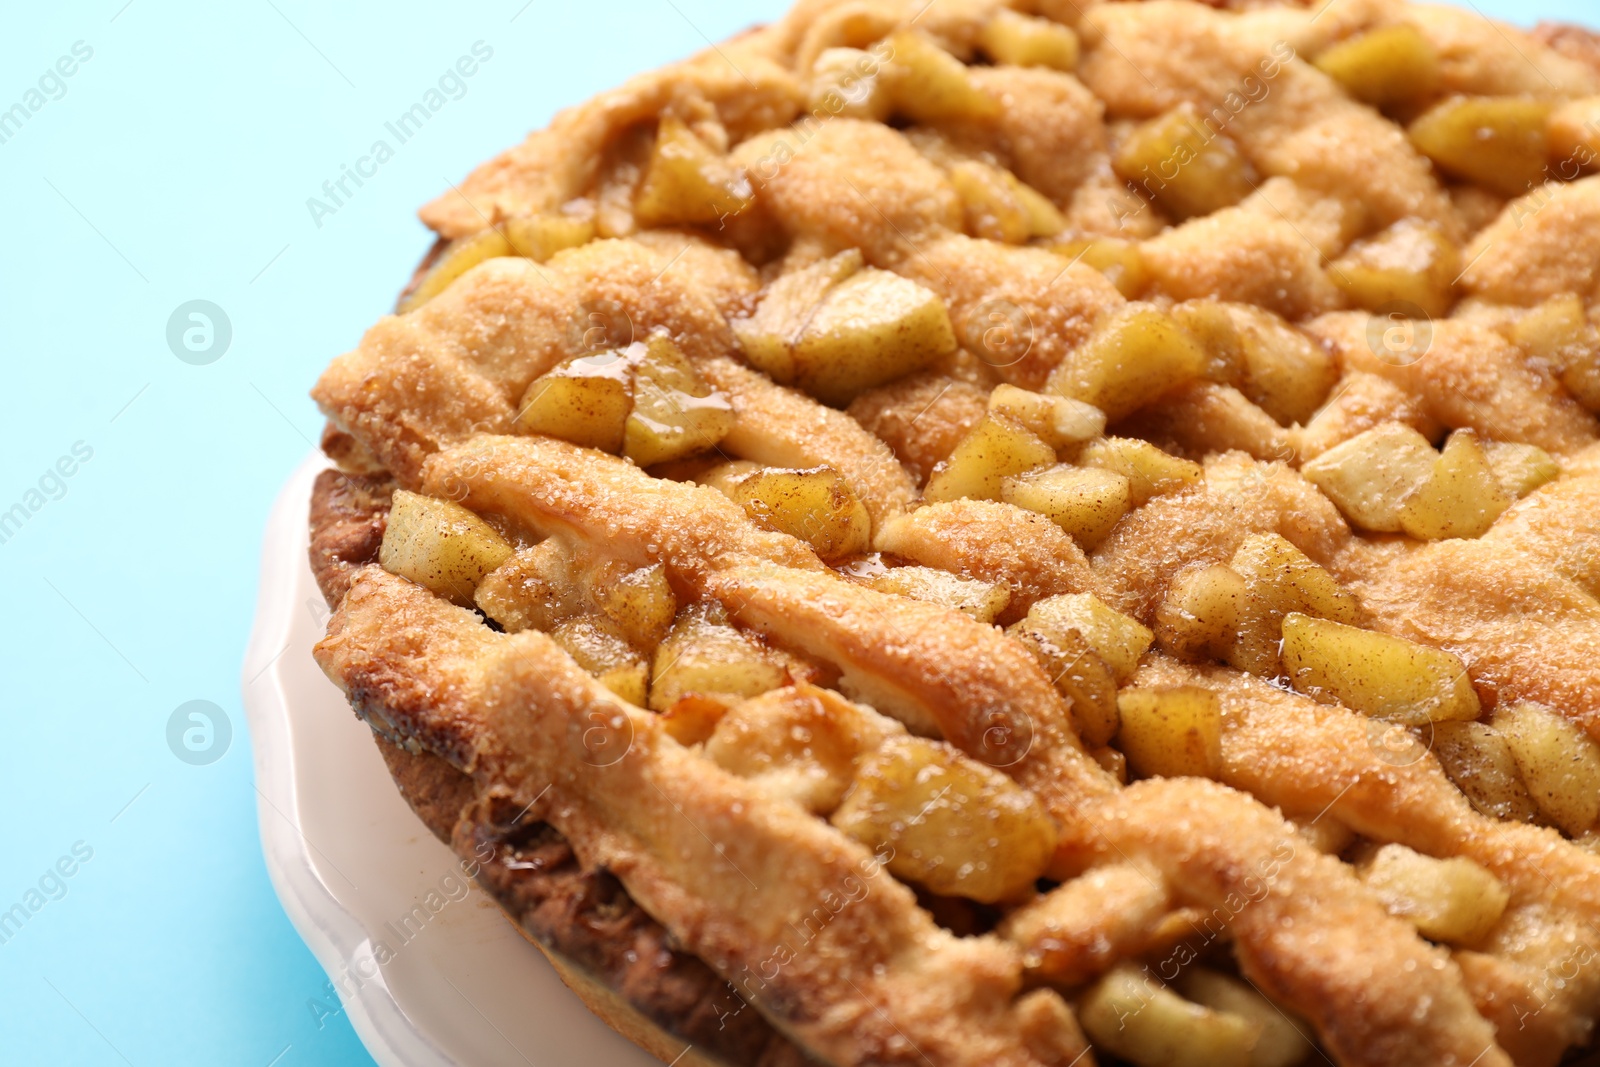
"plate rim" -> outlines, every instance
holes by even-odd
[[[279,490],[264,528],[255,618],[240,675],[241,693],[252,745],[258,830],[268,875],[282,908],[326,975],[334,974],[371,941],[365,926],[318,873],[305,838],[293,829],[299,825],[300,796],[295,786],[296,759],[283,670],[290,647],[295,601],[281,592],[294,587],[309,568],[309,528],[306,517],[314,481],[321,472],[335,466],[315,448],[297,466]],[[391,992],[380,968],[373,979],[359,983],[351,997],[334,984],[342,1007],[366,1050],[383,1067],[453,1067],[455,1061],[443,1053],[409,1016]]]

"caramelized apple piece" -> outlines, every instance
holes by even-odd
[[[1349,624],[1358,623],[1362,617],[1355,597],[1343,589],[1329,572],[1308,557],[1284,537],[1273,533],[1247,535],[1229,565],[1246,580],[1254,597],[1265,602],[1269,612],[1277,614],[1293,610]]]
[[[996,118],[1000,109],[998,101],[976,85],[962,62],[942,49],[923,33],[907,29],[895,32],[887,40],[891,58],[884,66],[881,77],[896,112],[916,122],[931,124],[950,121],[981,121]]]
[[[1436,226],[1414,219],[1405,219],[1374,236],[1357,242],[1329,268],[1330,276],[1356,306],[1373,312],[1395,302],[1413,305],[1430,317],[1444,317],[1454,301],[1454,283],[1462,268],[1458,249]]]
[[[1476,538],[1485,533],[1512,502],[1501,487],[1475,434],[1469,430],[1457,430],[1451,434],[1442,452],[1434,461],[1429,475],[1410,497],[1402,503],[1399,513],[1401,528],[1408,534],[1421,540],[1438,540],[1448,538]]]
[[[665,335],[656,335],[643,345],[636,342],[633,347],[636,364],[633,408],[625,423],[623,453],[641,467],[681,458],[714,447],[734,426],[734,414],[726,398],[710,388]]]
[[[573,571],[571,555],[554,537],[517,552],[483,578],[474,595],[474,604],[508,633],[529,629],[550,630],[562,621],[585,610],[586,604]]]
[[[1183,998],[1148,975],[1148,969],[1130,962],[1120,963],[1099,980],[1079,1002],[1079,1020],[1096,1047],[1139,1067],[1234,1067],[1253,1064],[1252,1053],[1263,1033],[1263,1024],[1230,1011],[1204,1007]]]
[[[1212,565],[1182,571],[1170,585],[1164,601],[1157,610],[1155,631],[1162,648],[1175,655],[1189,660],[1226,659],[1235,643],[1250,592],[1244,579],[1229,566]]]
[[[841,116],[879,122],[887,121],[892,105],[881,76],[881,63],[870,52],[855,48],[837,47],[823,50],[814,62],[807,89],[808,107],[814,116]]]
[[[1577,837],[1593,829],[1600,814],[1600,746],[1576,725],[1553,710],[1531,702],[1512,705],[1502,704],[1495,712],[1491,725],[1504,737],[1531,796],[1545,818],[1568,835]]]
[[[1057,842],[1058,829],[1036,797],[1003,774],[965,756],[946,743],[913,737],[890,737],[878,751],[864,758],[852,789],[832,817],[832,824],[877,852],[892,854],[887,867],[898,878],[920,884],[933,892],[992,904],[1028,894],[1049,863]]]
[[[978,43],[983,52],[997,64],[1017,66],[1039,66],[1067,72],[1076,70],[1079,56],[1079,40],[1072,29],[1050,20],[1028,16],[1002,7],[979,31]]]
[[[1402,24],[1376,28],[1332,46],[1316,57],[1315,66],[1338,82],[1352,97],[1378,108],[1408,105],[1435,95],[1439,90],[1441,78],[1440,58],[1432,43],[1413,25]]]
[[[1169,311],[1175,322],[1195,340],[1207,357],[1207,368],[1203,376],[1208,380],[1222,384],[1236,385],[1245,381],[1248,373],[1244,340],[1237,325],[1230,305],[1213,298],[1190,299],[1176,305]]]
[[[1296,689],[1318,698],[1332,698],[1362,714],[1410,726],[1439,721],[1469,721],[1477,718],[1482,710],[1464,664],[1456,655],[1407,640],[1296,612],[1283,619],[1282,658],[1285,674]]]
[[[763,464],[747,460],[729,460],[714,465],[694,475],[693,480],[698,484],[716,489],[731,499],[734,485],[745,476],[763,469]]]
[[[1246,538],[1229,565],[1185,570],[1173,581],[1156,616],[1156,631],[1165,649],[1189,659],[1219,658],[1239,669],[1265,678],[1278,675],[1279,649],[1284,618],[1296,612],[1353,623],[1360,620],[1359,609],[1353,597],[1339,586],[1331,575],[1278,534],[1254,534]]]
[[[792,535],[810,544],[824,562],[834,562],[867,551],[872,522],[865,506],[834,469],[824,466],[806,470],[763,468],[736,479],[727,492],[760,526]]]
[[[460,605],[471,606],[475,590],[484,577],[514,555],[514,546],[478,515],[453,502],[396,489],[378,559],[385,570],[408,579]]]
[[[1467,948],[1479,945],[1499,921],[1509,900],[1509,892],[1501,881],[1482,866],[1466,858],[1436,859],[1399,844],[1386,844],[1357,866],[1357,875],[1376,893],[1388,912],[1411,922],[1425,938]]]
[[[1010,602],[1010,591],[1002,584],[963,578],[938,568],[921,566],[894,567],[865,580],[866,584],[877,590],[931,603],[962,612],[983,623],[992,623]]]
[[[1339,378],[1339,370],[1332,357],[1304,334],[1270,311],[1241,304],[1228,304],[1227,308],[1237,331],[1243,364],[1243,379],[1236,384],[1244,395],[1283,425],[1307,422],[1322,405]]]
[[[860,249],[850,249],[796,271],[781,275],[770,284],[755,312],[747,318],[734,318],[730,324],[749,362],[779,383],[793,382],[796,376],[793,348],[815,309],[831,288],[862,269],[864,262]]]
[[[652,650],[658,646],[671,626],[677,613],[677,601],[661,563],[633,569],[623,564],[597,572],[588,583],[588,597],[629,643],[638,648]]]
[[[1274,677],[1278,672],[1278,655],[1284,617],[1295,611],[1354,625],[1361,617],[1355,598],[1341,588],[1330,574],[1278,534],[1252,534],[1244,540],[1229,565],[1243,580],[1248,593],[1239,604],[1233,637],[1222,657],[1233,666],[1261,677]]]
[[[787,673],[778,658],[754,638],[728,624],[720,606],[700,604],[683,609],[656,650],[648,707],[663,712],[691,694],[729,706],[787,684]]]
[[[1295,1067],[1309,1056],[1314,1048],[1298,1024],[1294,1022],[1276,1005],[1247,983],[1202,967],[1192,966],[1183,970],[1175,982],[1176,989],[1185,997],[1204,1007],[1234,1015],[1262,1028],[1251,1053],[1248,1067]]]
[[[1563,384],[1576,399],[1591,410],[1600,411],[1600,332],[1594,328],[1581,300],[1576,295],[1566,294],[1551,299],[1531,310],[1513,326],[1512,339],[1534,358],[1545,362],[1559,370]]]
[[[1136,438],[1108,437],[1090,442],[1079,455],[1078,462],[1083,466],[1103,469],[1127,477],[1129,484],[1130,506],[1139,507],[1156,496],[1178,491],[1203,481],[1203,468],[1197,463],[1172,456],[1153,445]]]
[[[529,384],[515,421],[521,432],[551,435],[577,444],[614,453],[622,452],[625,428],[635,399],[631,361],[615,351],[605,351],[568,359]]]
[[[1106,317],[1086,341],[1051,374],[1047,387],[1052,392],[1093,405],[1103,411],[1112,422],[1129,414],[1167,392],[1205,373],[1206,356],[1185,332],[1166,313],[1148,305],[1130,304]]]
[[[1113,166],[1124,179],[1146,190],[1163,210],[1177,220],[1206,215],[1236,204],[1251,193],[1258,182],[1254,170],[1234,140],[1222,132],[1213,132],[1203,123],[1194,107],[1186,104],[1137,126],[1114,152]]]
[[[1159,689],[1127,689],[1118,694],[1118,708],[1121,725],[1116,744],[1127,757],[1130,769],[1143,777],[1217,776],[1221,768],[1221,705],[1215,693],[1194,686]]]
[[[1111,471],[1094,468],[1060,464],[1047,468],[1002,479],[1001,500],[1046,516],[1071,535],[1086,549],[1092,549],[1100,544],[1129,508],[1130,493],[1128,479]]]
[[[597,235],[593,208],[591,204],[582,212],[553,211],[531,216],[520,216],[507,219],[500,226],[512,252],[516,255],[542,263],[560,251],[586,244]]]
[[[1413,144],[1443,170],[1508,197],[1521,196],[1545,180],[1549,151],[1546,125],[1554,106],[1551,102],[1530,97],[1455,96],[1434,106],[1413,122],[1408,131]]]
[[[598,615],[565,620],[550,632],[550,637],[567,652],[585,670],[596,677],[603,685],[621,699],[641,707],[645,704],[649,682],[649,665],[645,658],[628,644],[608,621]]]
[[[489,228],[477,233],[455,239],[448,244],[434,264],[410,293],[401,299],[396,308],[397,314],[405,314],[423,305],[445,290],[453,282],[473,267],[489,259],[510,256],[513,250],[504,233],[499,228]]]
[[[1027,645],[1059,689],[1072,702],[1072,714],[1079,733],[1085,744],[1096,748],[1110,743],[1119,726],[1115,692],[1119,681],[1128,679],[1154,636],[1137,621],[1110,608],[1088,594],[1061,595],[1036,602],[1025,617],[1006,632]]]
[[[982,161],[969,159],[956,162],[948,168],[948,176],[963,204],[968,232],[974,236],[1010,244],[1022,244],[1034,237],[1052,236],[1066,227],[1066,220],[1052,202],[1005,170]]]
[[[1432,750],[1444,770],[1477,809],[1492,818],[1532,822],[1537,816],[1537,809],[1528,791],[1510,746],[1503,735],[1492,727],[1476,722],[1442,722],[1434,724],[1434,741]]]
[[[950,167],[946,173],[963,205],[966,231],[973,236],[1009,244],[1022,244],[1032,236],[1030,220],[1024,207],[1001,177],[999,168],[974,160],[963,160]]]
[[[1087,239],[1072,239],[1049,244],[1050,250],[1072,261],[1082,262],[1100,272],[1128,299],[1134,299],[1142,295],[1149,281],[1149,272],[1138,243],[1120,238],[1099,237]]]
[[[634,216],[640,226],[653,227],[681,224],[714,223],[745,210],[754,200],[753,188],[742,170],[712,149],[679,118],[669,114],[661,118],[654,150],[634,203]]]
[[[1080,633],[1096,653],[1108,666],[1119,684],[1131,680],[1141,658],[1153,642],[1154,633],[1135,619],[1110,607],[1091,594],[1065,594],[1039,600],[1031,606],[1025,621],[1031,631],[1049,636],[1053,640],[1063,640],[1068,630]]]
[[[1031,615],[1008,628],[1007,633],[1024,644],[1035,657],[1058,690],[1070,701],[1072,718],[1080,739],[1089,747],[1106,746],[1115,736],[1119,725],[1116,677],[1081,632],[1074,628],[1056,626],[1047,618],[1036,618]]]
[[[956,349],[955,334],[944,302],[927,287],[887,271],[865,268],[829,289],[810,315],[793,346],[793,384],[825,402],[843,406],[863,391],[921,369]]]
[[[1052,447],[1059,450],[1100,436],[1105,426],[1105,414],[1090,404],[1054,395],[1033,392],[1011,385],[1003,384],[995,387],[988,400],[988,410],[1014,419]]]
[[[1489,465],[1499,486],[1511,500],[1520,499],[1543,485],[1560,478],[1561,470],[1559,463],[1544,450],[1533,445],[1514,442],[1482,441],[1481,445]]]
[[[1593,346],[1598,338],[1583,302],[1577,295],[1568,293],[1554,297],[1527,311],[1511,328],[1511,339],[1532,357],[1560,367],[1568,362],[1574,350]]]
[[[1055,450],[1018,422],[1002,414],[989,413],[957,445],[949,457],[935,468],[924,490],[924,498],[931,502],[943,502],[962,498],[1001,499],[1003,481],[1008,477],[1051,464],[1055,459]]]
[[[1303,465],[1300,472],[1327,495],[1352,523],[1376,532],[1401,532],[1401,513],[1402,504],[1431,474],[1438,455],[1423,435],[1399,422],[1387,422],[1338,445]]]

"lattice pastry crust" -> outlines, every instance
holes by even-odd
[[[422,211],[442,240],[403,298],[315,387],[335,462],[313,501],[313,563],[335,613],[316,657],[374,731],[403,793],[599,1012],[659,1056],[756,1064],[1171,1064],[1552,1065],[1589,1042],[1600,986],[1600,331],[1600,75],[1600,43],[1571,26],[1524,34],[1461,10],[1368,0],[1298,3],[804,0],[784,19],[569,110]]]

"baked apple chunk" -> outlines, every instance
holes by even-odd
[[[734,321],[733,327],[750,362],[780,383],[794,385],[828,403],[843,406],[862,391],[923,368],[956,348],[955,336],[944,303],[930,289],[892,273],[862,266],[861,255],[852,250],[780,279],[770,288],[752,316]]]
[[[521,432],[546,434],[585,446],[622,454],[642,466],[668,462],[714,448],[734,427],[734,414],[727,399],[709,386],[669,338],[659,334],[620,351],[607,350],[569,359],[534,380],[527,389],[515,421]]]

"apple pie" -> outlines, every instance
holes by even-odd
[[[1522,32],[1463,8],[1386,1],[802,0],[788,16],[568,110],[421,211],[438,240],[399,301],[315,386],[331,460],[311,501],[312,566],[334,612],[315,656],[370,728],[402,794],[598,1015],[667,1063],[729,1065],[1283,1067],[1322,1060],[1348,1067],[1552,1067],[1585,1054],[1600,998],[1600,174],[1600,37],[1567,25]]]

